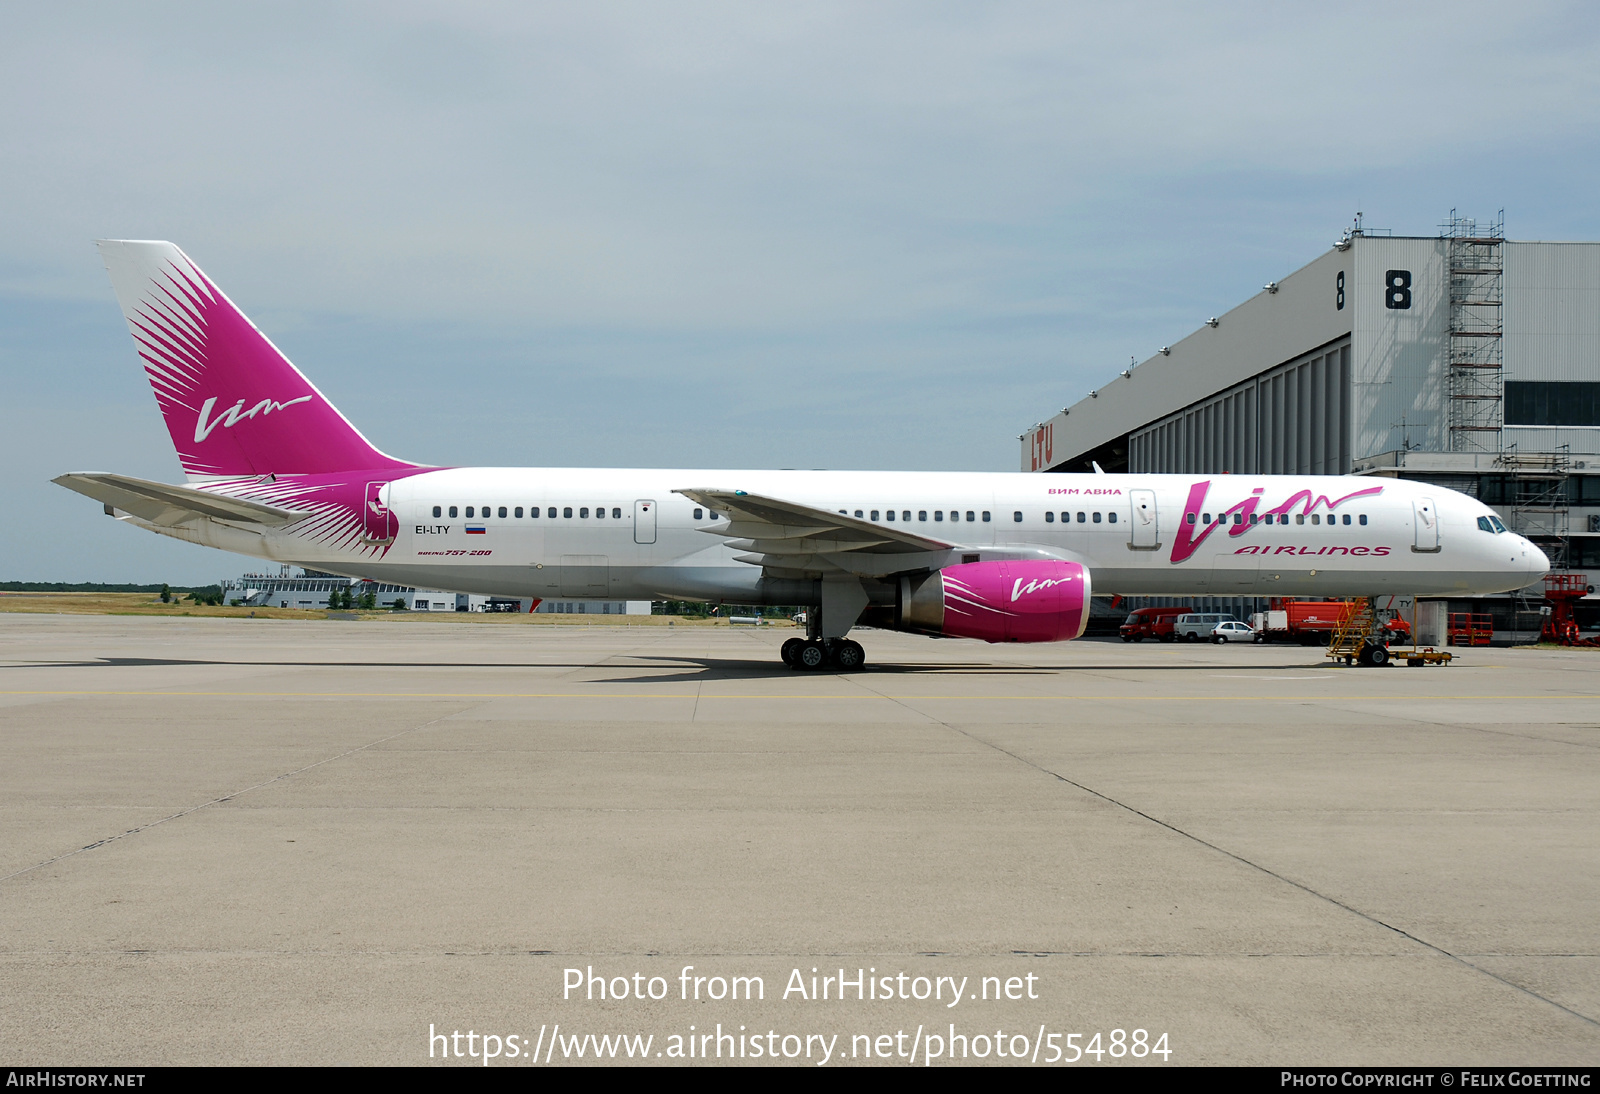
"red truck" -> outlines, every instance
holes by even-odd
[[[1168,643],[1175,639],[1175,623],[1178,617],[1193,611],[1192,607],[1157,607],[1135,609],[1119,628],[1119,634],[1124,642],[1139,642],[1149,637]]]
[[[1343,600],[1298,600],[1274,598],[1269,611],[1251,614],[1250,624],[1257,632],[1259,641],[1297,642],[1304,645],[1327,644],[1337,624],[1346,617],[1351,607]],[[1393,616],[1384,623],[1386,637],[1390,642],[1409,637],[1410,628],[1406,621],[1398,616]]]

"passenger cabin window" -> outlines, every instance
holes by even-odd
[[[870,519],[874,521],[879,521],[880,511],[878,510],[872,510],[870,513]]]
[[[1314,525],[1320,525],[1320,515],[1316,514],[1311,514],[1311,523]]]
[[[506,518],[508,514],[507,508],[503,506],[498,508],[497,514],[501,519]],[[520,516],[520,511],[518,515]]]
[[[1055,519],[1055,516],[1053,512],[1046,512],[1045,517],[1046,523],[1053,523]]]
[[[1097,511],[1093,513],[1092,519],[1094,523],[1102,523],[1102,514]]]
[[[438,518],[442,516],[441,506],[432,506],[432,515],[434,518]]]
[[[1190,525],[1195,525],[1197,522],[1197,517],[1195,513],[1191,512],[1186,515],[1186,522]]]
[[[519,519],[523,517],[523,507],[519,506],[514,508],[514,516]]]
[[[943,511],[934,511],[934,520],[937,522],[942,522],[944,516]]]
[[[1080,511],[1077,514],[1077,523],[1083,523],[1087,522],[1087,513]]]
[[[988,511],[982,511],[982,522],[991,522],[991,513]]]
[[[959,522],[961,516],[960,511],[951,510],[950,513],[950,519],[955,522]]]
[[[458,508],[455,506],[449,506],[448,513],[449,517],[454,518],[458,516]]]
[[[1013,518],[1014,522],[1020,523],[1023,519],[1023,515],[1021,511],[1014,511]]]
[[[921,522],[925,522],[928,518],[927,511],[918,511],[918,520]]]
[[[1367,525],[1368,522],[1368,518],[1366,514],[1360,514],[1358,520],[1359,524],[1363,526]]]
[[[589,515],[589,511],[588,507],[580,507],[579,514],[580,519],[587,519]]]
[[[1295,514],[1295,521],[1296,525],[1305,525],[1305,514]]]
[[[537,519],[540,515],[540,511],[539,507],[529,507],[529,514],[530,518]]]
[[[613,507],[612,514],[613,519],[621,519],[622,511],[620,507]]]
[[[894,522],[896,518],[896,511],[888,510],[885,514],[887,521]]]
[[[911,519],[911,511],[903,511],[902,516],[902,520],[909,522]]]
[[[1108,515],[1108,523],[1117,523],[1117,512],[1110,512]]]
[[[472,518],[474,515],[474,507],[470,506],[465,508],[465,518]]]
[[[564,519],[570,519],[573,515],[573,509],[570,507],[563,507],[562,514]]]
[[[552,519],[556,518],[557,514],[557,510],[556,507],[548,507],[546,514],[547,518]],[[570,510],[566,514],[570,516]]]
[[[699,520],[703,519],[703,510],[700,508],[693,509],[692,516],[694,520]]]
[[[1342,525],[1348,526],[1352,524],[1352,517],[1348,513],[1342,516]]]
[[[606,510],[603,506],[596,509],[596,519],[604,518],[606,515]]]
[[[853,515],[857,518],[860,518],[864,515],[862,510],[855,510]]]

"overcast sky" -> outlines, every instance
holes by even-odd
[[[93,502],[48,483],[65,470],[106,470],[181,482],[181,474],[91,239],[164,238],[178,243],[381,449],[417,461],[451,464],[1016,470],[1020,431],[1323,252],[1361,208],[1368,225],[1430,235],[1452,208],[1486,217],[1503,207],[1512,239],[1600,239],[1600,8],[1578,4],[604,4],[7,5],[0,43],[0,460],[0,579],[209,582],[253,563],[112,524]]]

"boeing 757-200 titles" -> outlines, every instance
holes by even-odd
[[[795,668],[860,667],[865,651],[846,635],[858,625],[998,642],[1065,641],[1084,633],[1092,589],[1127,595],[1466,595],[1517,589],[1537,580],[1549,567],[1545,555],[1473,498],[1431,485],[1369,477],[432,467],[387,456],[370,444],[179,248],[166,241],[102,241],[99,248],[188,481],[175,486],[109,473],[67,473],[54,481],[103,503],[107,514],[150,531],[242,554],[400,584],[526,598],[682,599],[808,607],[807,637],[788,640],[782,658]]]

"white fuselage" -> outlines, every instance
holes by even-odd
[[[1081,563],[1091,571],[1096,594],[1198,596],[1472,595],[1522,588],[1547,571],[1548,560],[1534,544],[1494,523],[1492,511],[1471,497],[1429,485],[1385,478],[1316,476],[1056,474],[525,468],[458,468],[416,473],[389,483],[383,496],[399,527],[383,550],[329,548],[297,528],[254,530],[212,519],[151,530],[242,553],[400,584],[508,596],[708,599],[740,603],[805,603],[808,573],[774,581],[727,530],[727,520],[676,490],[736,490],[773,497],[894,527],[951,545],[946,549],[892,556],[894,573],[993,559],[1058,558]],[[873,554],[856,553],[836,560],[869,583],[889,576]],[[235,481],[218,490],[248,495]]]

